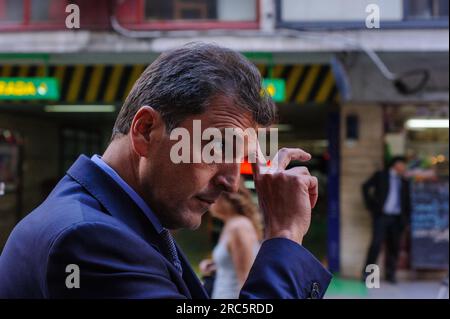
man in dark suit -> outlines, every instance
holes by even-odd
[[[238,191],[240,158],[232,161],[205,162],[192,160],[201,152],[188,138],[188,161],[178,162],[179,145],[175,131],[195,136],[196,124],[200,121],[202,128],[237,129],[268,127],[276,118],[275,105],[267,95],[261,93],[261,79],[256,67],[238,53],[215,45],[195,43],[162,54],[145,70],[132,89],[122,107],[114,126],[111,142],[102,156],[80,156],[44,202],[20,222],[12,232],[0,258],[0,298],[207,298],[205,291],[183,254],[174,241],[169,230],[183,228],[194,229],[199,226],[202,216],[221,193]],[[303,167],[285,169],[291,160],[309,161],[311,155],[299,149],[283,149],[278,152],[269,170],[258,155],[258,162],[253,164],[255,184],[266,224],[266,235],[240,296],[244,298],[322,298],[332,276],[301,244],[310,224],[312,208],[317,200],[317,180]],[[244,155],[258,154],[258,148],[246,148]]]
[[[403,177],[406,170],[406,161],[404,157],[398,156],[392,159],[387,170],[375,172],[363,185],[362,189],[365,204],[372,216],[372,241],[367,255],[366,266],[370,264],[375,264],[377,260],[382,244],[385,240],[386,246],[386,278],[389,282],[396,283],[396,268],[400,245],[400,241],[404,226],[408,223],[410,212],[410,199],[409,182]],[[363,270],[363,279],[367,274],[365,268]]]

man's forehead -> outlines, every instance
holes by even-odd
[[[215,127],[219,129],[228,128],[240,128],[244,130],[248,128],[256,128],[256,124],[254,120],[251,112],[235,104],[231,98],[223,97],[218,97],[211,100],[210,105],[206,108],[205,112],[198,116],[198,119],[202,120],[202,125],[204,128]]]

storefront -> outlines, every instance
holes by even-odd
[[[393,155],[406,155],[408,161],[412,203],[411,222],[406,232],[403,247],[400,267],[413,270],[448,270],[449,234],[449,211],[448,206],[449,174],[449,106],[443,103],[429,104],[424,104],[388,106],[384,107],[386,134],[385,133],[387,159]]]

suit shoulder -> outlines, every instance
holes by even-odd
[[[69,229],[74,225],[97,221],[106,224],[119,224],[116,220],[104,212],[97,200],[88,194],[76,183],[67,178],[63,178],[48,197],[41,204],[25,217],[15,226],[6,243],[5,250],[10,246],[14,249],[25,254],[29,247],[33,247],[34,251],[42,253],[43,257],[51,244],[58,235],[65,230]]]
[[[54,240],[49,250],[44,273],[46,285],[44,289],[46,296],[60,296],[61,290],[65,290],[64,285],[67,274],[65,269],[69,265],[75,265],[82,273],[82,280],[87,288],[91,285],[98,288],[95,283],[102,277],[111,276],[110,282],[101,284],[109,285],[114,282],[115,276],[136,276],[147,277],[167,281],[171,278],[164,259],[157,250],[144,240],[127,229],[113,224],[96,221],[89,222],[83,221],[64,229]],[[131,285],[128,281],[123,285]]]
[[[94,253],[105,253],[105,257],[112,256],[117,257],[117,253],[121,251],[125,253],[122,257],[126,259],[126,255],[131,255],[136,251],[140,253],[147,251],[150,246],[146,241],[127,228],[114,223],[96,220],[97,221],[81,221],[71,225],[60,231],[53,241],[49,253],[52,254],[56,251],[62,249],[63,253],[66,253],[73,249],[78,252],[82,250],[85,251],[90,251]],[[156,253],[156,249],[151,249],[150,253]],[[113,254],[108,254],[113,252]]]

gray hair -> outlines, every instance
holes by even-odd
[[[117,117],[113,130],[112,139],[119,135],[128,134],[133,119],[137,111],[143,106],[147,105],[152,107],[160,113],[168,130],[175,128],[180,122],[189,116],[203,113],[207,108],[208,104],[214,97],[222,95],[232,98],[235,105],[252,114],[253,119],[257,124],[267,127],[276,121],[276,107],[269,95],[262,89],[260,73],[254,65],[238,52],[213,44],[193,42],[162,54],[150,65],[144,71],[134,85],[126,99]]]

